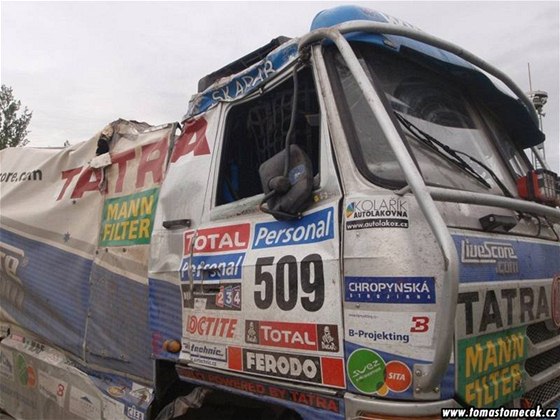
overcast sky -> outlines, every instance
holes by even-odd
[[[188,99],[195,92],[200,78],[281,35],[293,37],[306,34],[315,13],[344,2],[12,2],[1,1],[1,82],[14,88],[14,95],[33,112],[29,137],[32,146],[60,146],[67,140],[73,143],[88,139],[108,123],[118,118],[133,119],[154,124],[180,120],[187,108]],[[505,71],[525,91],[529,90],[527,63],[531,64],[532,88],[547,91],[550,99],[545,107],[544,130],[547,137],[546,157],[554,170],[560,171],[559,120],[559,1],[535,2],[471,2],[351,2],[378,10],[402,19],[429,33],[459,45]]]

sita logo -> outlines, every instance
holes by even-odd
[[[560,275],[557,275],[553,280],[551,294],[551,313],[552,319],[556,327],[560,329]]]

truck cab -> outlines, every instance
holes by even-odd
[[[368,419],[443,418],[445,409],[547,409],[558,407],[560,384],[560,195],[558,178],[541,157],[539,167],[533,167],[525,152],[544,141],[532,103],[505,74],[472,54],[383,13],[353,6],[343,6],[318,13],[307,36],[293,39],[281,37],[202,79],[181,124],[128,130],[147,136],[135,156],[109,142],[109,152],[98,155],[89,183],[71,191],[80,172],[62,172],[63,188],[56,198],[69,209],[96,193],[100,212],[81,264],[94,288],[82,315],[88,330],[64,350],[65,337],[56,343],[93,382],[104,398],[126,404],[128,418],[172,418],[213,405],[212,417],[239,405],[241,411],[228,411],[230,418],[359,418]],[[132,405],[126,385],[115,386],[117,375],[146,385],[129,388],[144,399]],[[2,241],[12,248],[21,243],[11,236],[21,225],[5,221]],[[110,418],[116,411],[105,401],[83,418]],[[150,221],[135,223],[133,208],[154,210]],[[13,358],[18,347],[9,335],[1,344]],[[135,287],[121,288],[121,276],[133,278]],[[115,134],[101,133],[95,140],[115,138]],[[65,417],[64,400],[54,412]],[[138,167],[135,181],[126,174]],[[65,372],[65,383],[72,384],[72,375]],[[122,231],[111,226],[120,218]]]
[[[307,37],[285,41],[239,74],[217,73],[221,77],[193,98],[178,145],[185,141],[191,151],[171,166],[162,190],[156,226],[172,220],[189,219],[189,229],[153,233],[164,250],[152,257],[153,286],[159,288],[179,275],[182,295],[182,347],[176,371],[182,380],[215,384],[230,375],[239,379],[242,395],[248,387],[272,383],[287,391],[273,395],[269,385],[262,387],[262,397],[280,398],[294,387],[333,398],[330,413],[353,418],[370,414],[409,417],[439,414],[440,408],[464,405],[487,408],[528,401],[533,404],[551,403],[534,397],[557,392],[558,327],[551,318],[557,307],[558,234],[555,186],[547,203],[523,201],[517,187],[534,169],[523,151],[545,140],[526,101],[503,93],[487,75],[502,76],[485,63],[457,50],[381,13],[345,6],[318,14]],[[264,212],[272,178],[261,179],[273,160],[277,176],[286,176],[295,189],[297,182],[311,184],[305,211],[272,201],[275,210]],[[289,153],[296,162],[284,172],[286,150],[295,146],[308,160],[303,164],[294,151]],[[308,398],[310,408],[325,409],[319,398]],[[184,189],[183,201],[177,206],[177,184]],[[175,256],[163,263],[160,254]]]

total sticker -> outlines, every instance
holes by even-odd
[[[408,366],[402,362],[398,361],[391,361],[386,364],[385,373],[385,384],[389,390],[394,392],[399,393],[406,391],[410,386],[412,382],[412,374]]]
[[[360,391],[367,394],[374,394],[384,386],[386,365],[382,357],[377,353],[371,350],[362,348],[354,351],[347,360],[347,371],[350,381],[355,388]]]

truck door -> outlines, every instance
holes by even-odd
[[[315,179],[313,202],[302,219],[293,221],[277,221],[270,215],[257,210],[263,196],[258,170],[262,163],[283,150],[290,120],[294,81],[289,76],[265,90],[236,103],[224,105],[224,120],[221,144],[216,147],[205,203],[206,210],[199,228],[185,232],[184,253],[181,269],[183,305],[183,357],[191,363],[277,379],[341,388],[345,387],[342,339],[342,311],[341,307],[339,211],[341,192],[335,170],[325,119],[321,118],[322,104],[316,90],[312,68],[305,68],[298,73],[298,104],[294,140],[312,160]]]

